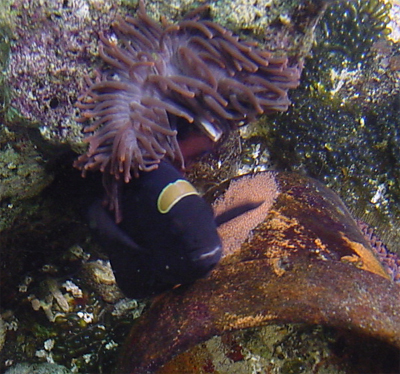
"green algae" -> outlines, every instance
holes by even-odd
[[[378,0],[357,0],[355,1],[342,1],[328,7],[320,23],[316,32],[317,46],[313,51],[313,59],[316,66],[342,68],[359,62],[365,60],[374,42],[379,39],[387,35],[390,31],[387,27],[391,5]]]
[[[338,192],[356,216],[377,227],[383,240],[387,242],[392,250],[397,251],[400,234],[399,208],[400,194],[399,172],[400,160],[399,144],[400,140],[400,95],[399,72],[388,63],[391,57],[398,55],[398,46],[386,40],[389,5],[373,0],[368,1],[342,2],[330,6],[316,29],[316,38],[311,57],[306,59],[301,86],[290,96],[294,104],[288,112],[263,120],[255,133],[266,138],[273,162],[280,168],[300,171],[319,179]]]
[[[6,126],[0,125],[0,187],[0,232],[10,226],[22,211],[24,204],[22,201],[38,195],[44,188],[50,184],[53,177],[46,172],[44,160],[42,156],[33,143],[26,137],[11,131]]]
[[[0,131],[0,177],[2,181],[0,191],[0,200],[8,199],[12,202],[13,199],[27,198],[35,196],[39,193],[50,183],[52,179],[45,171],[43,165],[43,160],[41,156],[30,141],[25,139],[20,139],[14,143],[10,143],[10,137],[12,136],[7,128],[3,127]]]

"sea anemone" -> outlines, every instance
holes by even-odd
[[[113,25],[113,35],[107,36],[100,32],[99,54],[108,67],[97,75],[95,81],[88,80],[89,89],[78,99],[78,106],[83,112],[79,122],[91,122],[85,125],[84,132],[91,134],[86,139],[90,149],[75,162],[75,166],[82,170],[83,177],[90,170],[103,172],[103,181],[107,192],[109,208],[115,210],[117,221],[121,218],[118,205],[118,193],[122,180],[128,183],[133,176],[138,177],[140,171],[150,171],[156,168],[161,159],[166,157],[183,169],[185,160],[179,145],[179,134],[191,132],[187,129],[201,129],[214,143],[224,139],[230,130],[252,121],[260,114],[286,110],[290,103],[287,94],[288,89],[298,87],[301,68],[301,64],[290,65],[287,57],[273,57],[271,52],[258,48],[257,43],[241,40],[223,27],[201,17],[208,7],[200,7],[176,24],[169,24],[164,19],[160,25],[145,14],[144,2],[140,0],[136,18],[117,18]]]

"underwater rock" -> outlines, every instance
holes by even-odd
[[[104,262],[100,260],[95,261],[90,261],[83,264],[81,272],[81,276],[88,284],[105,302],[114,304],[123,298],[123,294],[117,285],[114,275],[109,262]]]
[[[400,143],[399,139],[400,117],[400,70],[397,63],[399,56],[399,44],[388,38],[391,3],[396,1],[357,0],[353,1],[340,1],[330,4],[315,29],[315,40],[310,55],[306,58],[300,87],[290,96],[295,104],[286,113],[260,122],[255,134],[265,137],[272,161],[280,170],[300,171],[323,182],[336,191],[354,214],[370,225],[377,227],[377,231],[390,250],[400,253],[399,188]]]
[[[69,194],[65,195],[66,187],[67,183],[63,183],[62,193],[57,195],[58,199],[49,198],[49,191],[46,192],[42,199],[36,200],[32,206],[27,208],[25,204],[21,214],[21,208],[17,212],[16,204],[10,204],[9,199],[4,199],[0,215],[4,223],[2,227],[11,227],[17,216],[18,226],[14,226],[5,234],[1,232],[0,246],[2,250],[2,269],[1,273],[2,299],[2,306],[6,305],[9,300],[12,300],[18,285],[18,277],[27,271],[26,265],[15,266],[17,262],[25,261],[32,265],[29,269],[37,265],[41,261],[29,261],[32,259],[43,258],[51,255],[52,257],[59,256],[60,252],[69,247],[73,243],[77,242],[84,243],[84,240],[77,235],[77,229],[84,230],[84,226],[79,218],[77,218],[76,207],[80,205]],[[77,15],[82,14],[79,9],[89,9],[89,12],[98,11],[100,2],[102,6],[101,11],[103,15],[107,12],[107,17],[103,16],[99,17],[90,15],[88,18],[84,17],[85,21],[89,21],[85,25],[90,28],[89,37],[90,41],[82,52],[87,53],[86,58],[72,58],[68,63],[82,63],[85,65],[77,67],[70,64],[67,68],[74,73],[78,73],[73,77],[75,84],[79,80],[78,76],[87,71],[89,65],[97,64],[95,46],[97,42],[94,36],[96,30],[93,30],[93,22],[100,17],[100,25],[95,27],[102,28],[109,24],[109,17],[111,17],[117,12],[123,14],[127,12],[125,1],[114,1],[111,11],[109,5],[111,1],[103,1],[99,2],[90,0],[78,1],[66,1],[55,3],[54,1],[32,0],[28,4],[24,1],[17,0],[13,1],[0,2],[1,11],[7,8],[7,12],[11,11],[13,15],[18,16],[18,14],[23,13],[24,17],[21,18],[15,17],[16,22],[29,22],[35,18],[31,17],[32,12],[38,17],[45,20],[45,24],[30,23],[34,29],[25,28],[23,38],[16,40],[16,44],[28,44],[24,41],[39,38],[49,43],[46,47],[48,51],[58,41],[57,38],[40,38],[41,33],[35,31],[42,30],[46,33],[54,26],[57,28],[60,23],[62,24],[69,19],[77,19]],[[36,128],[34,133],[43,137],[42,141],[38,141],[36,137],[30,140],[35,140],[36,144],[43,144],[43,138],[46,144],[57,142],[64,145],[64,141],[68,139],[81,139],[79,133],[79,127],[71,121],[69,117],[64,115],[62,111],[65,109],[64,102],[59,101],[57,106],[58,93],[65,89],[65,79],[49,79],[49,74],[45,74],[46,85],[40,78],[44,75],[37,74],[35,69],[28,70],[30,81],[36,83],[26,85],[29,89],[28,93],[42,84],[44,90],[37,90],[38,95],[28,105],[35,105],[40,102],[40,95],[48,95],[43,104],[43,112],[39,112],[29,111],[30,119],[42,118],[45,122],[38,132]],[[306,1],[273,1],[267,10],[273,11],[278,16],[267,24],[272,26],[265,30],[264,20],[259,18],[258,10],[259,6],[256,7],[242,7],[251,13],[256,8],[251,24],[253,24],[253,19],[263,25],[257,30],[249,29],[244,23],[244,25],[234,25],[231,19],[227,20],[228,24],[224,23],[226,27],[234,29],[235,33],[239,33],[243,36],[250,35],[254,35],[259,36],[262,40],[274,39],[284,51],[288,47],[282,43],[287,41],[287,39],[276,38],[276,35],[285,35],[294,30],[300,34],[305,30],[301,27],[304,17],[297,12],[290,11],[290,17],[286,17],[288,13],[282,13],[283,17],[279,17],[279,11],[274,8],[281,7],[281,3],[285,6],[291,6],[295,3],[300,3],[303,9]],[[391,137],[392,141],[386,142],[387,134],[395,134],[396,122],[400,118],[394,110],[399,97],[392,96],[393,100],[385,106],[379,109],[377,114],[372,113],[372,119],[367,118],[367,124],[372,123],[374,118],[380,119],[376,124],[376,128],[382,128],[384,134],[382,142],[375,138],[371,138],[371,147],[368,153],[372,157],[365,157],[363,162],[366,169],[370,159],[383,160],[375,151],[390,149],[398,153],[398,136]],[[365,65],[361,66],[356,72],[358,77],[371,77],[371,85],[378,89],[384,85],[387,80],[385,77],[395,77],[399,75],[399,70],[386,71],[385,65],[386,57],[383,53],[381,58],[375,62],[380,66],[376,74],[374,69],[370,75],[370,70],[365,71]],[[149,13],[154,15],[153,10],[158,7],[162,9],[154,18],[158,19],[160,13],[165,15],[168,20],[180,18],[181,9],[187,9],[191,7],[189,4],[191,0],[169,2],[163,1],[152,1],[149,5]],[[317,126],[315,132],[311,131],[308,121],[298,134],[294,134],[294,138],[303,139],[306,144],[310,145],[314,144],[318,138],[324,140],[331,137],[332,132],[341,121],[331,121],[326,127],[328,136],[321,135],[321,131],[319,131],[320,122],[310,115],[310,117]],[[307,103],[315,101],[316,95],[320,95],[327,91],[323,89],[320,91],[316,90],[314,95],[310,94],[310,99],[302,101],[293,100],[296,108],[299,108],[299,112],[295,111],[294,118],[307,118],[308,114],[312,109]],[[381,203],[385,202],[386,194],[379,189],[381,177],[385,177],[383,169],[374,180],[372,186],[372,194],[365,197],[366,199],[374,197],[380,198],[378,204],[382,207]],[[225,20],[224,13],[220,11],[218,7],[223,3],[228,6],[232,4],[244,4],[243,0],[238,0],[234,2],[214,2],[213,9],[211,14],[214,21],[221,19],[221,23]],[[343,88],[350,87],[353,93],[362,91],[358,88],[363,86],[359,84],[353,84],[354,80],[349,76],[347,80],[336,76],[333,82],[335,85],[344,82]],[[385,89],[383,90],[367,90],[371,93],[370,97],[380,101],[390,98],[390,90]],[[359,197],[364,195],[353,188],[349,189],[347,185],[342,188],[344,192],[341,196],[347,195],[350,200],[359,201]],[[211,164],[212,174],[210,172],[206,179],[203,173],[199,173],[196,178],[198,182],[209,178],[210,174],[214,177],[219,171],[219,161],[214,159]],[[354,175],[350,175],[346,172],[356,170],[358,175],[362,171],[357,167],[349,167],[354,164],[348,164],[343,168],[339,167],[338,170],[343,173],[343,180],[350,180]],[[340,136],[340,130],[335,131],[343,141],[335,143],[335,147],[343,149],[346,154],[348,149],[346,140],[354,138],[350,137]],[[72,107],[73,96],[77,94],[76,89],[67,89],[64,94],[59,95],[68,99],[68,104],[71,104],[71,113],[75,112]],[[326,154],[331,154],[336,157],[333,151],[329,150],[332,144],[326,143],[326,149],[322,143],[322,152],[312,152],[313,158],[317,158],[321,155]],[[45,219],[40,218],[44,215],[38,216],[37,211],[42,212],[39,208],[43,206],[43,201],[47,205],[55,208],[46,212]],[[313,171],[315,176],[321,175],[321,162],[315,161],[315,169],[307,168],[309,172]],[[230,159],[222,158],[222,167],[234,165],[236,161]],[[62,173],[66,175],[63,181],[70,180],[72,175],[71,170],[63,169]],[[40,162],[38,170],[43,171],[40,154],[29,159]],[[284,146],[277,137],[272,139],[277,139],[277,149],[282,153]],[[326,119],[332,111],[325,111],[321,110],[321,118]],[[389,185],[389,191],[396,186],[396,178],[392,178]],[[6,144],[11,142],[14,149],[15,143],[11,137],[7,134]],[[6,171],[9,173],[17,173],[19,169],[14,169],[14,165],[9,165],[12,167]],[[56,51],[61,60],[66,54],[64,54],[62,48]],[[55,73],[60,72],[58,65],[50,66],[50,73],[53,68]],[[70,214],[66,214],[66,206],[69,209],[75,209],[75,215]],[[366,148],[362,143],[360,147],[356,144],[353,149],[365,150]],[[333,108],[335,113],[341,113],[343,109],[339,106]],[[397,44],[392,47],[393,60],[396,58],[395,48],[399,46]],[[365,131],[370,126],[363,126],[360,121],[358,128]],[[53,191],[56,189],[60,192],[59,184],[53,183]],[[22,168],[28,167],[23,159],[20,163]],[[343,90],[343,98],[349,97],[347,91]],[[31,311],[37,315],[32,318],[35,319],[42,313]],[[10,307],[17,309],[16,300]],[[76,35],[78,39],[82,37],[82,33],[78,32]],[[69,336],[73,336],[80,330],[78,328]],[[57,161],[55,167],[60,171],[60,165]],[[63,215],[62,219],[55,219],[58,214]],[[367,106],[374,106],[374,103],[365,102]],[[85,39],[87,39],[88,31],[89,30],[85,29]],[[339,177],[339,182],[335,187],[340,186],[342,179]],[[49,64],[44,63],[42,68],[49,67]],[[77,144],[74,145],[75,150],[78,146],[80,140],[77,140]],[[56,112],[60,114],[60,117],[53,117]],[[291,122],[292,117],[287,122],[292,125],[296,122]],[[67,352],[72,352],[72,348],[67,347]],[[383,1],[371,1],[371,3],[380,3]],[[30,182],[25,180],[25,185],[29,186]],[[322,100],[323,105],[327,104],[327,100]],[[323,159],[322,165],[333,165],[330,163],[325,164]],[[334,12],[333,15],[339,22],[340,17],[336,17]],[[75,189],[80,193],[85,189]],[[8,335],[5,349],[9,343]],[[33,118],[38,113],[42,116]],[[21,147],[25,146],[26,142],[22,142]],[[18,308],[17,315],[19,315],[21,308]],[[47,10],[48,6],[52,6],[51,10]],[[389,144],[389,148],[385,148],[385,144]],[[61,201],[66,203],[60,207]],[[322,88],[318,85],[312,88]],[[282,115],[277,121],[282,121]],[[27,110],[30,108],[24,108],[20,111]],[[306,157],[311,153],[305,152]],[[238,173],[234,172],[229,175],[235,175]],[[57,99],[51,101],[55,95]],[[382,192],[379,194],[374,195],[375,192]],[[64,356],[59,355],[64,357],[59,360],[66,360]],[[390,166],[390,163],[386,163],[385,166]],[[227,178],[224,175],[220,180]],[[179,11],[176,4],[180,5]],[[316,134],[317,138],[310,135]],[[71,183],[76,188],[77,184]],[[244,17],[247,15],[241,14],[239,15]],[[75,30],[81,30],[78,26]],[[66,36],[63,40],[69,40]],[[325,65],[330,66],[329,61]],[[304,113],[299,117],[298,113]],[[38,253],[38,247],[42,253]],[[10,286],[9,280],[13,281]],[[33,7],[27,9],[28,5]],[[289,18],[290,22],[285,24]],[[68,73],[68,80],[71,75]],[[322,102],[318,101],[317,106]],[[397,0],[392,0],[392,2],[397,2]],[[167,7],[169,11],[164,11]],[[9,19],[14,21],[14,17]],[[78,54],[82,53],[78,49]],[[391,69],[394,69],[394,65],[392,65]],[[325,72],[330,72],[327,68]],[[0,117],[4,113],[0,112]],[[81,341],[78,345],[83,345]],[[318,83],[317,78],[314,82]],[[20,147],[19,142],[16,146]],[[36,192],[30,195],[36,195]],[[352,1],[348,3],[356,3]],[[383,115],[386,111],[387,115]],[[16,130],[14,126],[12,130]],[[236,143],[240,142],[236,139]],[[6,162],[5,166],[9,166]],[[42,238],[46,238],[45,242]],[[3,254],[7,251],[7,255]],[[4,297],[8,294],[8,298]],[[87,235],[87,232],[82,233]],[[383,122],[385,126],[381,125]]]
[[[137,373],[155,372],[173,357],[216,335],[221,335],[235,331],[272,324],[301,323],[330,326],[342,331],[351,331],[352,335],[380,340],[396,349],[400,349],[400,317],[398,313],[400,296],[400,287],[392,282],[346,208],[336,194],[315,180],[292,173],[265,172],[250,176],[242,176],[223,183],[207,195],[212,200],[229,199],[233,207],[243,198],[256,199],[263,182],[267,190],[263,196],[270,195],[270,201],[238,218],[234,226],[235,232],[222,233],[223,245],[230,235],[237,236],[242,229],[245,234],[240,243],[235,243],[208,278],[196,281],[192,286],[177,288],[158,298],[132,329],[123,351],[118,372]],[[233,186],[236,190],[234,195],[225,194]]]
[[[6,338],[6,331],[4,323],[2,318],[0,314],[0,353],[4,345]]]
[[[11,368],[7,370],[5,374],[70,374],[73,373],[63,366],[55,364],[49,363],[36,364],[20,363]]]

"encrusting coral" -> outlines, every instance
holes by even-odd
[[[131,171],[137,178],[140,171],[150,171],[156,168],[162,158],[167,157],[183,169],[185,158],[178,143],[180,133],[187,132],[190,126],[203,130],[214,143],[225,137],[230,130],[252,121],[260,114],[286,110],[290,103],[287,94],[288,89],[296,87],[299,83],[301,64],[290,66],[287,57],[273,57],[270,52],[258,48],[256,43],[242,41],[220,25],[200,17],[207,7],[200,7],[177,24],[169,24],[164,20],[161,25],[148,17],[141,0],[136,18],[118,18],[113,27],[115,35],[108,37],[101,33],[100,56],[109,67],[97,75],[95,82],[88,81],[90,86],[85,94],[80,97],[78,105],[83,111],[80,121],[94,120],[86,126],[84,131],[91,134],[86,140],[90,145],[88,152],[80,157],[74,165],[85,175],[88,170],[102,170],[110,209],[114,209],[117,221],[121,219],[118,204],[118,190],[123,179],[127,184],[131,179]]]

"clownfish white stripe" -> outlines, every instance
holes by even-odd
[[[207,258],[212,257],[216,254],[221,250],[221,246],[218,246],[209,252],[205,253],[200,256],[199,255],[199,260],[203,260]]]
[[[159,212],[163,214],[167,213],[182,199],[187,196],[192,195],[199,195],[199,194],[192,184],[187,181],[182,179],[179,179],[174,182],[167,185],[161,192],[158,198],[157,203],[157,208]]]

